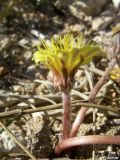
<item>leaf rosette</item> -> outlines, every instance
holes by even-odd
[[[85,44],[85,41],[82,35],[76,38],[74,38],[71,34],[67,34],[63,36],[59,36],[57,39],[53,38],[51,39],[49,44],[45,41],[42,42],[42,47],[38,46],[38,50],[34,53],[33,58],[33,59],[37,65],[40,62],[42,62],[46,67],[52,71],[54,87],[59,88],[65,89],[70,88],[72,87],[72,83],[74,79],[74,76],[79,66],[84,65],[90,63],[93,58],[101,53],[102,53],[101,49],[96,45],[88,43],[89,44]]]

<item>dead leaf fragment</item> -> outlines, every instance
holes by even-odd
[[[0,77],[3,76],[8,73],[8,71],[7,67],[3,66],[5,65],[0,65]]]

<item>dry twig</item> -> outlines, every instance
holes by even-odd
[[[9,134],[10,138],[14,140],[21,149],[33,160],[37,160],[36,159],[33,155],[32,153],[29,153],[31,152],[27,149],[26,148],[23,144],[20,143],[12,133],[2,122],[1,120],[0,122],[0,126]]]

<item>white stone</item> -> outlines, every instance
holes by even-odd
[[[75,16],[79,17],[81,12],[81,11],[85,13],[85,14],[90,16],[94,15],[95,16],[100,14],[102,9],[103,8],[105,4],[109,3],[109,0],[74,0],[74,2],[69,6],[70,10]]]
[[[114,5],[114,6],[118,8],[120,5],[120,0],[112,0]]]

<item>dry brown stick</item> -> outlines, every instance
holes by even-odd
[[[62,105],[62,103],[59,103],[59,104],[44,106],[45,107],[40,107],[32,109],[27,109],[23,110],[19,109],[14,110],[5,112],[1,112],[0,115],[0,119],[2,119],[7,118],[13,116],[11,117],[15,116],[19,116],[23,114],[28,114],[36,112],[46,111],[60,108]],[[110,106],[106,106],[90,103],[86,103],[80,102],[79,100],[77,101],[73,101],[72,103],[72,107],[78,107],[85,106],[84,108],[88,107],[93,108],[98,108],[103,110],[110,111],[118,115],[120,115],[120,113],[119,109],[114,108]]]
[[[50,102],[50,103],[54,104],[57,102],[53,101],[53,100],[58,98],[59,96],[48,95],[44,96],[34,95],[20,95],[4,92],[6,93],[0,93],[0,97],[13,97],[19,100],[32,99],[38,99]]]
[[[54,99],[52,100],[56,99],[60,99],[60,95],[47,95],[43,96],[37,95],[20,95],[12,93],[8,93],[3,90],[0,94],[0,97],[12,97],[22,99],[29,99],[29,98],[33,99],[31,98],[36,99],[41,99],[45,100],[46,98],[50,99]]]
[[[95,74],[102,76],[104,75],[104,71],[101,70],[97,68],[96,68],[91,67],[87,68],[87,70],[93,72]]]
[[[32,160],[37,160],[32,153],[29,153],[31,152],[27,149],[26,149],[24,145],[20,143],[12,133],[2,122],[1,120],[0,122],[0,126],[9,134],[10,138],[14,140],[17,145],[29,156]]]

